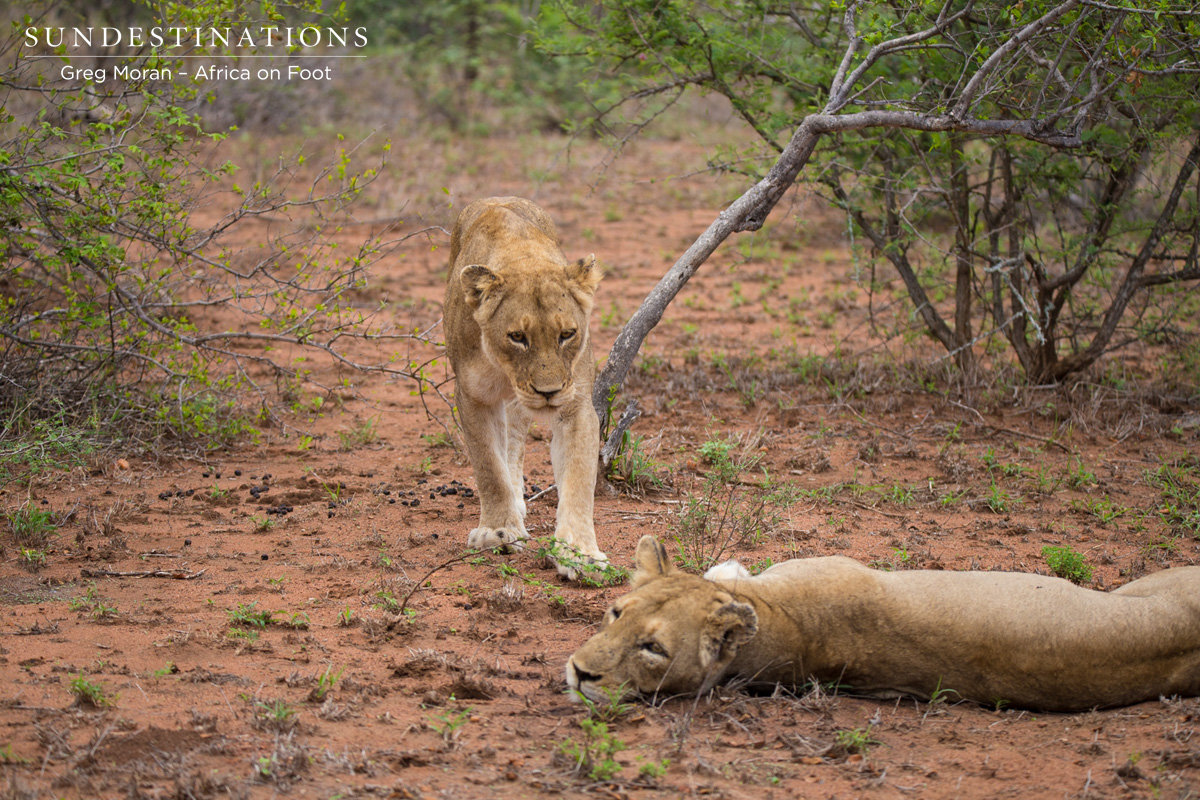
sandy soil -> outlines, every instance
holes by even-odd
[[[62,522],[40,571],[26,571],[8,539],[0,569],[0,796],[9,797],[576,797],[1189,797],[1200,791],[1199,700],[1177,699],[1075,715],[863,698],[823,691],[751,696],[734,690],[611,711],[608,733],[623,744],[611,775],[595,778],[570,757],[585,741],[585,710],[564,694],[563,664],[625,587],[567,584],[537,554],[462,557],[479,509],[469,466],[404,382],[348,376],[356,386],[288,420],[310,437],[271,429],[260,442],[191,462],[137,455],[3,494],[6,509],[29,500],[59,514]],[[794,495],[768,530],[730,542],[724,554],[749,563],[843,553],[883,568],[1048,570],[1042,547],[1065,544],[1084,554],[1100,591],[1156,570],[1197,562],[1200,544],[1164,515],[1163,474],[1196,491],[1196,411],[1086,383],[1069,390],[1024,390],[999,382],[951,392],[934,355],[882,333],[907,319],[895,283],[872,297],[857,282],[868,262],[845,238],[845,219],[798,195],[773,230],[727,245],[680,296],[650,340],[626,390],[646,412],[635,428],[655,479],[600,495],[595,516],[601,545],[618,565],[628,566],[638,537],[656,534],[674,550],[682,501],[704,493],[704,442],[730,441],[735,458],[756,458],[734,500],[749,503],[766,477]],[[592,324],[599,354],[665,268],[717,212],[731,187],[703,176],[663,182],[699,151],[685,142],[640,143],[592,189],[593,174],[499,141],[473,144],[480,169],[437,174],[458,208],[479,195],[513,193],[534,196],[561,223],[568,256],[595,251],[607,272]],[[427,326],[439,317],[446,250],[407,248],[376,266],[364,304],[390,296],[398,322]],[[549,486],[548,432],[535,429],[526,468],[530,492]],[[533,501],[528,524],[534,537],[553,532],[555,495]],[[449,223],[452,211],[442,207],[406,224]],[[99,705],[77,701],[92,686]]]

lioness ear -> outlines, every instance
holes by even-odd
[[[640,539],[635,556],[635,566],[636,570],[631,582],[632,587],[636,588],[649,582],[675,572],[675,568],[665,548],[653,536],[647,535]]]
[[[478,308],[482,303],[488,292],[503,285],[503,279],[485,266],[481,265],[469,265],[461,270],[460,279],[466,301],[471,308]]]
[[[727,663],[736,653],[739,646],[757,634],[757,616],[753,607],[745,603],[731,601],[712,613],[705,621],[701,632],[700,663],[702,668],[708,669],[710,665]]]
[[[602,277],[602,272],[596,265],[594,253],[569,265],[565,269],[568,278],[574,281],[586,296],[591,297],[595,292]]]

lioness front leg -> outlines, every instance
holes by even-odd
[[[478,402],[466,395],[458,397],[465,443],[474,471],[481,504],[480,525],[468,533],[468,548],[485,550],[500,549],[507,552],[521,548],[520,542],[530,537],[524,527],[525,506],[519,482],[514,486],[509,463],[510,452],[507,414],[504,404],[489,405]]]
[[[609,563],[606,554],[598,549],[594,528],[593,513],[599,437],[599,421],[589,404],[583,404],[574,415],[561,411],[555,418],[552,429],[551,456],[559,500],[557,509],[555,538],[567,546],[568,551],[557,565],[559,574],[573,580],[577,578],[577,566],[593,564],[603,568]]]

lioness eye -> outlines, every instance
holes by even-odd
[[[646,650],[654,655],[662,657],[666,657],[667,653],[665,649],[656,642],[651,641],[642,644],[642,649]]]
[[[523,331],[509,332],[508,337],[513,343],[520,344],[524,344],[526,339],[525,335]]]
[[[559,340],[563,343],[567,342],[575,336],[576,332],[573,328],[570,330],[566,330],[560,333]]]
[[[621,611],[614,607],[610,609],[610,612],[614,621],[620,617]]]

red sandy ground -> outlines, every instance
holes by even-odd
[[[560,753],[566,743],[583,741],[584,709],[564,696],[563,664],[625,587],[593,588],[560,582],[551,566],[530,553],[454,563],[478,514],[471,470],[403,382],[343,374],[356,388],[289,422],[315,436],[307,450],[298,436],[266,430],[261,441],[196,462],[130,457],[4,493],[6,509],[30,500],[73,515],[60,529],[41,572],[24,572],[10,542],[0,569],[0,797],[533,797],[547,795],[619,797],[1188,797],[1200,789],[1199,701],[1166,699],[1129,708],[1070,715],[808,693],[756,698],[733,690],[635,708],[609,725],[625,746],[612,779],[595,781]],[[762,541],[729,549],[744,562],[841,553],[888,568],[1047,570],[1041,547],[1064,543],[1083,553],[1096,571],[1094,587],[1111,588],[1149,571],[1196,562],[1200,542],[1172,535],[1146,473],[1196,452],[1196,421],[1093,387],[1028,391],[990,385],[964,394],[927,388],[903,366],[916,351],[877,351],[864,289],[851,281],[866,259],[844,240],[845,220],[800,195],[786,208],[805,222],[781,222],[775,233],[727,245],[686,289],[651,338],[626,390],[647,412],[634,427],[669,485],[640,495],[613,493],[597,499],[600,544],[617,564],[628,566],[637,538],[649,532],[668,541],[681,499],[702,489],[701,442],[732,435],[779,480],[809,491],[845,484],[832,498],[804,497]],[[505,141],[481,141],[457,160],[478,162],[474,172],[399,147],[399,174],[420,160],[461,206],[478,195],[515,193],[533,196],[560,222],[569,256],[595,251],[607,270],[592,325],[600,355],[655,280],[728,199],[732,187],[706,178],[649,183],[643,179],[678,174],[700,150],[684,143],[638,143],[593,192],[584,182],[596,174]],[[426,326],[439,318],[446,252],[421,244],[376,265],[364,304],[401,299],[397,320]],[[545,434],[535,430],[527,468],[529,485],[551,482]],[[554,493],[532,503],[528,526],[534,537],[552,534]],[[69,687],[80,678],[102,686],[111,706],[76,706]],[[230,619],[239,608],[273,613],[253,640]],[[378,439],[343,449],[339,435],[374,419]],[[803,375],[794,368],[807,354],[842,354],[820,373]],[[871,740],[864,754],[838,748],[838,732],[858,729]],[[1124,512],[1106,522],[1086,507],[1105,498]],[[411,592],[410,614],[394,617],[386,606]],[[104,577],[104,572],[154,572],[198,577]],[[449,225],[454,212],[430,207],[424,220]],[[986,503],[999,490],[1010,500],[999,513]],[[666,761],[662,775],[639,774],[641,765]],[[338,677],[322,698],[320,675]],[[383,199],[382,217],[402,201]]]

